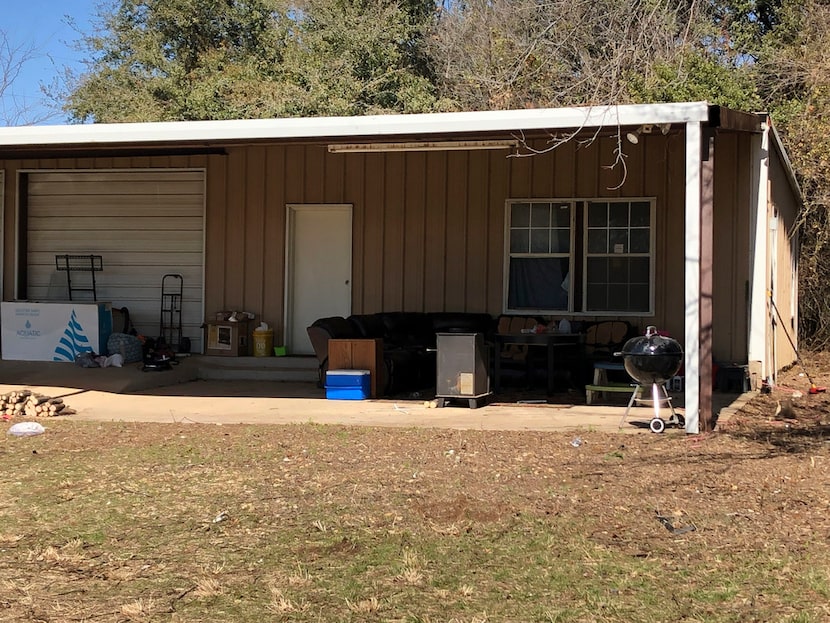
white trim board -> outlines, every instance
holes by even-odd
[[[359,136],[370,137],[402,135],[424,135],[533,130],[614,127],[648,124],[704,122],[708,120],[709,106],[708,102],[687,102],[519,110],[418,114],[372,115],[368,116],[165,122],[13,127],[0,128],[0,146],[40,146],[73,144],[94,147],[117,143],[148,144],[169,144],[181,141],[219,141],[273,139],[300,139],[319,138],[334,139]]]

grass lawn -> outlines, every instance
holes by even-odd
[[[73,421],[70,417],[45,420],[46,434],[20,439],[4,435],[0,445],[0,621],[273,621],[530,622],[827,621],[830,617],[830,448],[821,429],[746,431],[692,438],[681,433],[612,435],[584,431],[581,445],[572,445],[574,434],[386,429],[309,425],[281,426],[95,423]]]

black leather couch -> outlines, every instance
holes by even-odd
[[[436,371],[436,333],[482,333],[489,342],[496,329],[496,320],[486,313],[458,312],[380,312],[382,313],[352,315],[347,318],[339,317],[328,317],[317,320],[306,329],[320,364],[319,369],[321,383],[328,368],[328,339],[339,339],[381,338],[383,342],[383,352],[387,381],[384,394],[389,395],[405,392],[414,392],[434,387]]]

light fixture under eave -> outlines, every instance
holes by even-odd
[[[627,132],[625,136],[628,141],[633,144],[638,144],[640,135],[647,134],[652,134],[656,128],[659,129],[660,133],[665,136],[671,131],[671,123],[662,123],[660,124],[644,124],[637,128],[636,130]]]
[[[635,145],[639,143],[639,134],[641,133],[641,129],[637,129],[636,131],[626,133],[626,138],[630,143]]]
[[[368,153],[424,151],[451,151],[516,149],[520,143],[516,140],[472,140],[470,141],[446,141],[424,142],[378,143],[338,144],[328,144],[329,153]]]

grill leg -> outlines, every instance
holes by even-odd
[[[652,388],[652,395],[654,410],[654,418],[659,420],[660,416],[660,402],[659,387],[657,383],[653,383]]]
[[[619,424],[619,428],[621,428],[625,422],[628,416],[629,412],[635,401],[637,397],[640,390],[640,386],[636,385],[633,390],[632,394],[622,418]]]

